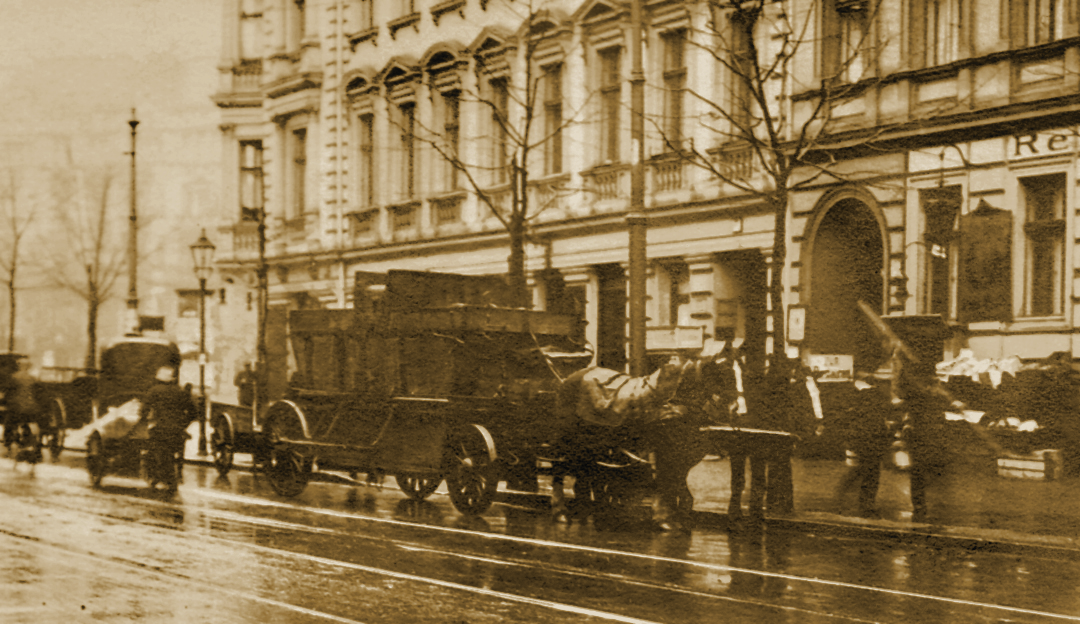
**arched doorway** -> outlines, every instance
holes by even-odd
[[[813,235],[811,251],[809,302],[805,346],[815,354],[849,354],[854,356],[856,369],[876,368],[884,356],[880,339],[872,325],[858,307],[857,302],[862,299],[879,314],[883,307],[884,287],[883,273],[885,260],[882,228],[869,206],[855,198],[845,198],[829,207],[818,223]]]

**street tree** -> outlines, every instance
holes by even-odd
[[[459,80],[440,90],[438,77],[433,79],[437,93],[432,95],[433,123],[425,124],[415,113],[415,109],[395,103],[395,83],[406,76],[388,73],[386,94],[393,124],[401,133],[404,153],[412,154],[414,141],[427,147],[446,169],[442,174],[449,190],[470,189],[484,210],[499,222],[509,236],[508,281],[516,306],[527,307],[530,301],[525,272],[526,252],[529,230],[542,213],[574,190],[566,186],[570,176],[558,177],[563,171],[563,133],[578,114],[568,109],[563,99],[564,63],[551,60],[551,51],[569,41],[569,31],[555,16],[536,2],[505,2],[503,8],[515,15],[522,25],[516,32],[484,31],[469,51],[473,80]],[[478,112],[480,127],[472,140],[462,140],[460,124],[462,106]],[[462,60],[447,62],[436,55],[425,70],[435,74],[459,71]],[[545,182],[542,193],[532,183],[530,172],[541,172]],[[406,176],[416,175],[411,160],[405,164]],[[557,56],[570,54],[563,47]]]
[[[0,269],[8,294],[8,326],[7,351],[14,351],[16,346],[17,325],[17,279],[24,262],[24,240],[35,218],[35,212],[19,174],[14,168],[8,168],[0,181],[3,185],[0,192],[3,201],[0,206],[3,229],[0,233],[0,249],[4,250],[0,255]]]
[[[835,24],[823,23],[810,3],[787,0],[708,0],[709,17],[703,30],[684,31],[666,41],[664,78],[649,87],[659,92],[664,111],[646,112],[651,134],[663,144],[665,158],[676,158],[708,172],[725,192],[753,198],[773,215],[773,237],[767,290],[771,304],[772,350],[760,356],[776,363],[786,359],[786,329],[783,311],[787,229],[790,197],[801,188],[858,177],[860,173],[838,167],[832,152],[836,146],[837,110],[863,94],[883,38],[891,36],[887,28],[875,33],[878,46],[871,45],[868,24],[875,21],[879,3],[844,3],[860,13],[859,19],[846,20],[850,29],[840,33]],[[667,65],[681,62],[681,57],[670,58],[684,49],[694,49],[721,68],[720,95],[686,86],[685,72],[672,71]],[[826,57],[820,65],[826,68],[816,84],[807,84],[808,73],[798,74],[799,61],[819,54]],[[876,138],[871,131],[857,140],[870,147]],[[811,93],[795,106],[791,95]],[[697,115],[683,116],[690,103]],[[709,140],[696,142],[690,137],[708,135]],[[689,125],[699,123],[704,132]]]
[[[43,245],[50,268],[48,275],[53,285],[70,291],[87,303],[87,348],[85,367],[96,367],[99,312],[103,304],[116,295],[117,281],[125,273],[126,264],[123,226],[127,221],[120,213],[114,187],[116,175],[111,169],[87,170],[73,166],[53,172],[52,230],[47,235],[51,240]]]

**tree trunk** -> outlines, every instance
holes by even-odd
[[[87,335],[88,339],[87,354],[85,366],[88,370],[96,368],[97,323],[99,303],[96,294],[96,289],[91,283],[91,293],[88,302]]]
[[[15,276],[14,266],[11,271],[10,280],[8,283],[9,305],[9,329],[8,344],[7,348],[9,352],[15,352],[16,322],[16,299]]]
[[[776,192],[770,193],[769,200],[773,207],[775,225],[769,288],[770,306],[773,319],[771,366],[775,366],[786,358],[786,338],[783,299],[785,288],[783,277],[786,259],[786,218],[788,203],[786,177],[777,180]]]
[[[510,251],[508,259],[508,283],[511,290],[514,306],[524,308],[531,307],[525,271],[525,244],[527,205],[527,200],[525,195],[526,183],[526,172],[515,163],[513,167],[514,174],[512,189],[512,208],[507,224],[507,228],[509,236]]]

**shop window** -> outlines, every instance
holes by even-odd
[[[1025,219],[1024,227],[1025,239],[1025,312],[1031,316],[1047,316],[1063,314],[1064,259],[1066,184],[1066,174],[1052,174],[1021,179]]]

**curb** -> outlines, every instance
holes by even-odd
[[[887,520],[872,520],[819,512],[802,512],[784,516],[768,515],[764,518],[764,530],[789,531],[831,537],[887,541],[914,546],[942,549],[947,548],[998,554],[1022,554],[1060,560],[1080,561],[1080,540],[1065,537],[1029,534],[1011,531],[900,522]],[[752,528],[744,522],[732,519],[724,512],[704,509],[691,511],[692,526],[731,531]],[[541,494],[513,491],[499,491],[495,500],[501,504],[532,509],[540,509],[548,504],[547,497]],[[213,467],[213,459],[185,457],[185,464]],[[349,480],[337,478],[333,475],[326,475],[318,481],[346,485],[356,485]],[[233,470],[252,472],[253,465],[235,464]],[[65,447],[65,451],[85,452],[85,449]]]

